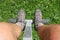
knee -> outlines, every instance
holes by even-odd
[[[60,40],[60,26],[57,26],[50,28],[50,36],[51,40]]]
[[[48,29],[52,32],[60,32],[60,26],[53,26]]]
[[[48,36],[48,39],[54,40],[58,40],[56,39],[60,40],[59,36],[60,38],[60,25],[49,25],[47,26],[41,26],[38,28],[38,32],[39,36],[43,39],[47,39]]]

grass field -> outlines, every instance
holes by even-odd
[[[56,24],[56,23],[60,24],[60,0],[0,0],[0,21],[2,21],[7,22],[8,20],[8,19],[12,18],[16,18],[17,17],[18,9],[19,11],[22,7],[25,11],[26,13],[26,19],[33,19],[34,17],[34,13],[37,8],[38,8],[42,11],[43,17],[44,18],[49,18],[51,22],[49,23],[52,24]],[[37,33],[33,30],[33,35],[34,33],[33,37],[34,36],[33,38],[37,38],[36,40],[39,40],[37,37]],[[36,35],[35,36],[35,34],[36,34]]]

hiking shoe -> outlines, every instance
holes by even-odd
[[[37,31],[40,24],[43,25],[42,22],[42,15],[40,10],[38,8],[35,12],[34,24],[35,27],[33,28]]]
[[[16,22],[16,24],[20,25],[22,29],[23,30],[24,30],[25,22],[25,13],[23,9],[21,9],[18,14],[17,24]]]

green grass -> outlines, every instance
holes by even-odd
[[[44,18],[50,18],[51,21],[50,24],[56,24],[56,23],[60,24],[60,0],[0,0],[0,21],[2,21],[7,22],[8,20],[8,19],[12,18],[16,18],[17,17],[18,9],[19,11],[22,7],[25,11],[26,13],[26,19],[33,19],[34,17],[34,13],[37,8],[38,8],[42,11],[43,17]],[[38,37],[34,34],[36,33],[37,34],[33,29],[34,37],[34,38]],[[36,38],[36,40],[37,40],[37,39]]]

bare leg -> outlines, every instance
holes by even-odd
[[[18,14],[18,19],[16,24],[8,23],[4,22],[0,22],[0,40],[17,40],[19,36],[20,36],[23,29],[24,29],[25,22],[24,18],[25,20],[25,15],[23,10],[21,9]]]
[[[0,22],[0,40],[17,40],[20,35],[21,35],[22,29],[20,28],[21,27],[15,24],[10,23]]]
[[[40,26],[39,24],[38,30],[39,38],[40,36],[41,40],[60,40],[60,25],[58,24],[54,24],[52,25],[44,25]]]

